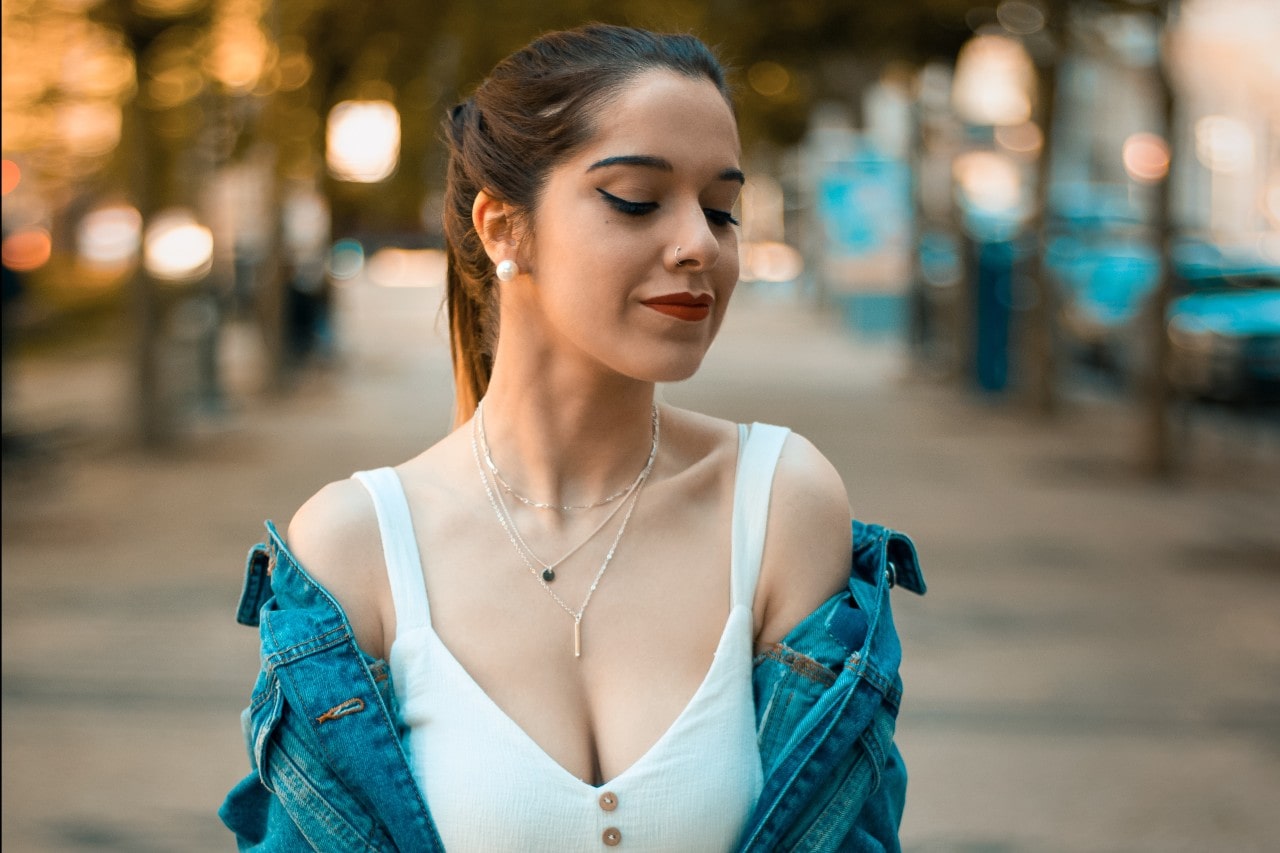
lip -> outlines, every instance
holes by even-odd
[[[660,313],[678,319],[691,322],[697,322],[709,316],[714,299],[710,294],[694,294],[686,292],[679,292],[659,296],[641,301],[644,305]]]

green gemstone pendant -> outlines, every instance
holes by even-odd
[[[545,568],[542,573],[541,576],[544,581],[548,583],[553,582],[556,576],[554,570],[550,568]]]

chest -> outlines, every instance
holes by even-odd
[[[604,529],[569,559],[555,566],[555,581],[539,582],[540,566],[524,560],[497,522],[480,508],[415,520],[434,634],[465,673],[496,706],[561,766],[583,780],[609,779],[636,761],[658,740],[689,703],[709,671],[730,610],[730,518],[714,512],[682,512],[657,489],[638,504],[621,539]],[[548,550],[544,557],[550,562],[560,555]]]

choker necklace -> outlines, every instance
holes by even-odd
[[[476,424],[475,428],[479,433],[480,451],[491,476],[503,490],[525,505],[540,509],[567,511],[578,511],[599,508],[629,495],[652,468],[658,449],[658,410],[655,401],[652,406],[651,417],[653,438],[650,452],[645,465],[640,474],[631,483],[620,490],[593,503],[560,505],[536,501],[517,492],[501,474],[491,456],[483,421],[483,401],[477,405],[475,418]]]
[[[574,657],[580,657],[582,646],[581,623],[590,601],[614,555],[633,512],[639,500],[640,493],[652,469],[658,445],[659,425],[655,403],[653,420],[654,428],[654,447],[646,466],[632,486],[628,487],[629,494],[619,507],[626,505],[627,509],[617,532],[579,608],[575,611],[550,587],[549,580],[554,578],[553,567],[567,558],[593,537],[616,514],[616,510],[585,540],[554,564],[550,565],[537,561],[545,567],[540,574],[531,557],[532,553],[520,535],[499,496],[495,494],[481,458],[478,439],[481,413],[478,405],[477,416],[473,418],[472,449],[478,472],[488,500],[513,547],[529,571],[559,607],[574,619]]]

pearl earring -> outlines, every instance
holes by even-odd
[[[515,261],[509,260],[503,260],[496,265],[496,275],[499,280],[503,282],[509,282],[515,279],[519,272],[519,268]]]

